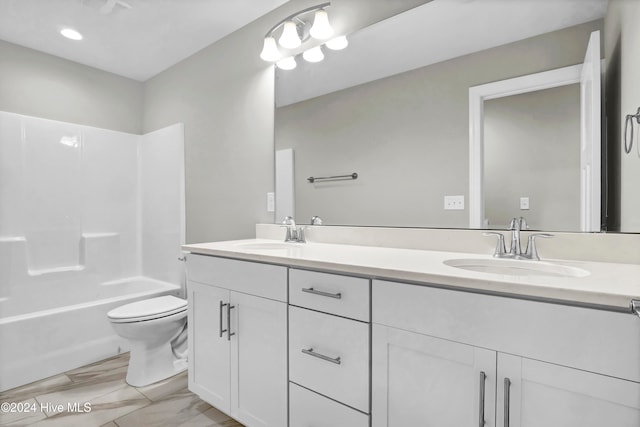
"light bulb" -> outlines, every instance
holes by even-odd
[[[324,40],[330,38],[333,34],[333,30],[328,20],[328,14],[324,9],[320,9],[316,11],[313,24],[309,32],[312,37],[319,40]]]
[[[276,65],[279,68],[283,70],[292,70],[296,68],[297,64],[294,57],[286,57],[277,62]]]
[[[263,49],[260,55],[260,58],[266,61],[271,62],[275,62],[279,60],[282,56],[277,47],[275,39],[270,36],[266,38],[265,36]]]
[[[287,21],[284,25],[283,31],[278,41],[281,46],[288,49],[293,49],[299,47],[301,44],[301,40],[298,34],[297,28],[296,24],[292,21]]]
[[[345,35],[339,36],[328,41],[325,44],[329,49],[334,50],[341,50],[347,47],[348,45],[348,41]]]
[[[71,28],[64,28],[60,30],[60,34],[65,37],[72,40],[78,41],[83,39],[83,36],[77,31]]]
[[[324,55],[319,45],[308,50],[303,53],[303,57],[306,61],[311,62],[319,62],[323,60],[324,59]]]

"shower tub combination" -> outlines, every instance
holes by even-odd
[[[112,356],[127,350],[126,343],[114,331],[107,317],[107,311],[127,303],[160,295],[184,296],[184,267],[180,259],[180,246],[184,241],[184,171],[183,126],[179,124],[144,135],[135,135],[78,125],[0,112],[0,392]]]

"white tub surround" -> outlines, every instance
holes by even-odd
[[[106,316],[108,311],[120,305],[155,296],[180,293],[183,274],[180,246],[184,241],[184,197],[183,126],[179,124],[144,135],[136,135],[9,113],[0,112],[0,337],[0,391],[5,390],[112,356],[126,349],[126,344],[115,334]]]
[[[626,252],[629,246],[638,247],[638,236],[558,235],[561,246],[572,240],[606,240],[629,243],[623,250],[601,254],[592,247],[580,249],[601,260],[549,259],[545,251],[553,241],[540,248],[541,261],[515,261],[553,267],[562,266],[577,270],[580,277],[500,274],[464,270],[444,263],[453,259],[464,263],[468,259],[492,261],[495,242],[476,231],[310,227],[307,243],[284,243],[284,229],[259,225],[256,239],[186,245],[190,292],[190,336],[194,338],[194,366],[190,366],[190,389],[226,413],[237,414],[246,426],[280,426],[248,391],[279,398],[280,403],[269,407],[273,412],[288,410],[291,427],[315,423],[320,427],[338,425],[385,427],[423,424],[427,420],[435,425],[481,425],[491,427],[558,424],[567,427],[598,427],[604,424],[633,427],[640,423],[640,318],[631,312],[630,300],[640,298],[640,265]],[[282,363],[281,352],[287,351],[288,369],[270,369],[268,383],[265,374],[255,370],[243,376],[239,385],[234,385],[235,373],[264,360],[236,359],[244,353],[234,346],[257,349]],[[278,310],[260,310],[264,317],[242,318],[242,313],[250,313],[257,304],[233,296],[248,294],[274,299],[271,304],[289,303],[286,323]],[[228,341],[231,346],[231,387],[213,379],[228,377],[229,361],[216,356]],[[390,247],[374,246],[375,241],[385,241]],[[284,387],[288,380],[288,407]],[[336,236],[340,244],[326,242]]]

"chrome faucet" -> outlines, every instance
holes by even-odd
[[[526,230],[527,226],[526,220],[523,216],[519,218],[512,218],[509,228],[512,232],[511,237],[511,242],[510,253],[513,257],[517,257],[521,256],[522,252],[521,248],[520,233],[522,229]]]
[[[534,233],[529,235],[526,250],[523,254],[521,247],[521,238],[520,234],[521,230],[526,229],[527,225],[526,220],[522,217],[512,219],[509,228],[511,231],[511,246],[509,252],[506,251],[504,234],[496,232],[487,232],[482,234],[489,236],[496,236],[498,240],[493,256],[497,258],[510,258],[522,260],[540,260],[536,245],[535,238],[549,238],[554,236],[552,234],[544,233]]]
[[[282,222],[283,226],[287,227],[287,230],[285,238],[285,242],[291,242],[304,243],[306,242],[304,234],[304,227],[297,227],[295,221],[292,216],[286,216]]]

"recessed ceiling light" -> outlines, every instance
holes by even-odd
[[[69,39],[78,41],[83,39],[83,36],[77,31],[71,28],[63,28],[60,32],[61,35]]]

